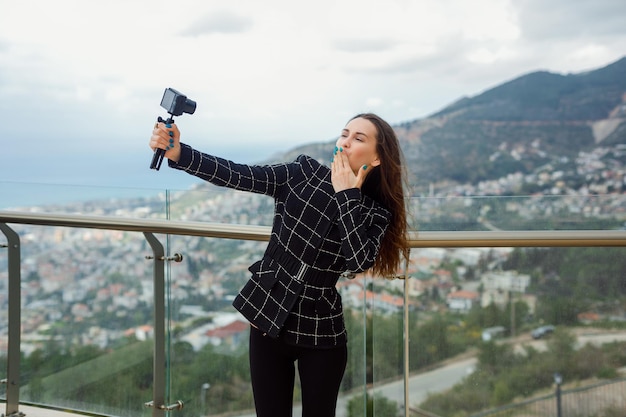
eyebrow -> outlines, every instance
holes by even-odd
[[[367,134],[362,132],[356,131],[355,134],[360,135],[362,135],[369,138]],[[350,132],[349,129],[345,128],[341,130],[343,131],[342,132],[348,133]]]

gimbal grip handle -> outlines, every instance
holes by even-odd
[[[150,169],[159,170],[164,158],[165,151],[163,149],[157,148],[154,152],[152,160],[150,165]],[[171,116],[166,120],[159,116],[157,120],[159,123],[163,123],[170,124],[174,122],[173,118]]]

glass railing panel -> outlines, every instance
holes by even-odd
[[[546,195],[542,193],[526,196],[463,196],[463,190],[458,190],[456,195],[441,197],[435,196],[410,199],[411,224],[414,229],[423,231],[480,230],[609,230],[626,228],[626,194],[580,195]]]
[[[259,226],[272,226],[274,200],[267,196],[217,187],[210,184],[201,184],[185,192],[170,192],[168,212],[169,219],[177,221],[187,221]]]
[[[184,254],[183,262],[170,264],[168,296],[168,308],[170,396],[173,401],[182,400],[188,413],[201,416],[222,415],[242,416],[255,414],[249,375],[248,350],[249,324],[231,305],[233,298],[248,279],[247,267],[262,255],[266,243],[237,240],[179,236],[170,236],[170,250]]]
[[[169,309],[171,401],[184,401],[186,409],[191,415],[216,416],[254,416],[254,406],[249,376],[248,351],[249,323],[232,306],[232,300],[249,278],[248,267],[263,255],[266,243],[239,240],[170,236],[170,251],[184,253],[184,262],[170,264],[170,288],[168,298]],[[363,309],[363,284],[343,277],[340,281],[340,290],[345,304],[346,324],[349,334],[349,359],[338,402],[337,416],[347,416],[349,404],[356,395],[364,393],[365,333]],[[297,375],[294,399],[295,416],[301,409],[301,395]]]
[[[200,415],[254,415],[254,407],[248,373],[248,330],[245,319],[231,306],[231,301],[250,276],[248,267],[262,256],[267,243],[224,239],[194,238],[170,236],[170,251],[177,252],[182,248],[190,252],[182,265],[171,264],[170,326],[172,337],[170,345],[172,357],[171,372],[172,400],[176,402],[179,396],[188,398],[185,407]],[[169,207],[171,220],[177,220],[262,226],[272,226],[274,201],[266,196],[234,191],[203,184],[190,192],[172,198]],[[364,283],[342,277],[339,282],[339,289],[344,301],[349,336],[347,369],[342,384],[337,409],[337,416],[347,416],[350,401],[357,395],[364,393],[365,381],[366,328],[364,318]],[[178,366],[176,349],[186,349],[190,356],[202,361],[197,366]],[[300,399],[299,382],[296,376],[296,387],[294,396],[296,415],[300,412]],[[233,328],[239,329],[235,336],[231,334]],[[192,378],[187,375],[190,368],[193,374]],[[182,285],[184,291],[176,290]]]
[[[8,372],[8,348],[9,340],[8,336],[9,330],[9,290],[8,257],[7,240],[4,234],[0,233],[0,379],[6,379]],[[6,383],[0,384],[0,399],[6,401]]]
[[[401,279],[387,279],[379,277],[370,278],[366,289],[368,334],[368,355],[367,376],[369,389],[367,393],[367,404],[368,414],[352,414],[352,416],[363,416],[367,415],[382,416],[398,416],[404,409],[404,289],[405,281]]]
[[[248,266],[261,257],[266,245],[264,242],[182,236],[168,236],[168,250],[172,253],[181,253],[185,257],[181,263],[169,263],[167,273],[167,329],[169,337],[167,345],[169,390],[170,401],[183,401],[189,414],[205,416],[226,414],[236,416],[255,415],[249,374],[248,351],[249,324],[230,304],[249,277]],[[171,194],[168,203],[168,218],[172,220],[228,224],[257,225],[272,225],[273,201],[267,197],[235,191],[203,183],[186,193]]]
[[[367,392],[368,364],[372,355],[367,352],[371,352],[371,338],[368,334],[371,324],[368,320],[368,310],[365,295],[365,290],[370,279],[362,274],[354,277],[341,277],[338,282],[338,291],[342,298],[348,341],[348,354],[346,368],[340,389],[335,416],[342,417],[359,415],[367,406],[366,396]]]
[[[501,416],[532,411],[533,415],[554,415],[559,388],[563,409],[574,410],[576,401],[594,405],[587,415],[605,415],[623,404],[616,404],[610,392],[623,385],[623,374],[626,364],[626,290],[624,282],[626,267],[626,247],[567,247],[563,248],[515,248],[413,249],[410,300],[415,309],[410,318],[410,376],[409,391],[410,407],[441,416]],[[582,401],[582,389],[587,393]]]
[[[21,225],[13,226],[20,236],[22,273],[21,346],[22,355],[20,385],[20,402],[106,415],[127,416],[150,415],[144,404],[152,399],[152,363],[154,344],[151,336],[153,327],[153,296],[152,263],[144,257],[151,254],[141,233],[88,229]]]
[[[21,256],[21,285],[22,310],[20,402],[52,408],[72,409],[95,413],[123,416],[150,415],[152,411],[143,404],[152,400],[154,307],[153,262],[144,257],[151,255],[151,250],[142,233],[80,228],[10,224],[20,236]],[[39,213],[72,214],[134,218],[166,218],[167,197],[174,192],[164,190],[0,182],[1,209]],[[0,285],[6,285],[6,253],[0,250]],[[6,297],[2,297],[1,311],[6,311]],[[6,337],[6,331],[2,327],[2,337]]]

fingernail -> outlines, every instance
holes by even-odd
[[[170,135],[172,137],[174,134],[171,130],[169,133],[169,137]]]
[[[167,128],[171,128],[172,127],[171,124],[169,124],[169,123],[164,126]]]
[[[339,148],[339,151],[342,152],[343,152],[343,148]]]
[[[334,162],[334,158],[331,158],[330,161],[332,164]]]
[[[174,143],[174,139],[172,138],[171,137],[169,141],[171,145],[172,144]]]
[[[367,165],[364,165],[363,168],[363,170],[367,170]]]
[[[166,151],[170,149],[170,146],[167,146],[165,149]]]

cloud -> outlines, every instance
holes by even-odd
[[[525,39],[543,41],[577,39],[592,37],[603,37],[617,34],[624,36],[624,18],[626,14],[626,3],[622,0],[554,0],[548,2],[540,0],[522,0],[514,3],[513,7],[518,10],[520,26]]]
[[[361,111],[373,110],[393,123],[426,116],[465,95],[473,95],[538,68],[558,72],[575,72],[596,68],[610,63],[626,54],[626,2],[620,1],[460,0],[323,0],[302,3],[291,0],[246,0],[214,2],[199,0],[180,0],[175,5],[147,0],[88,2],[81,0],[28,0],[3,3],[0,41],[0,110],[9,123],[3,131],[12,140],[11,153],[32,157],[34,148],[74,155],[94,153],[146,152],[146,131],[163,111],[159,105],[164,87],[174,87],[199,103],[196,114],[179,119],[184,136],[201,148],[243,155],[241,147],[260,149],[268,153],[305,143],[333,138],[348,118]],[[5,169],[0,163],[0,180]]]
[[[181,32],[181,36],[190,36],[194,37],[219,33],[224,34],[243,33],[247,32],[252,28],[253,24],[251,19],[234,12],[227,10],[221,10],[208,13],[193,23],[187,28]]]
[[[342,38],[340,39],[336,39],[331,43],[335,49],[341,52],[353,53],[372,52],[382,52],[390,50],[396,45],[396,42],[390,39],[378,38]]]

